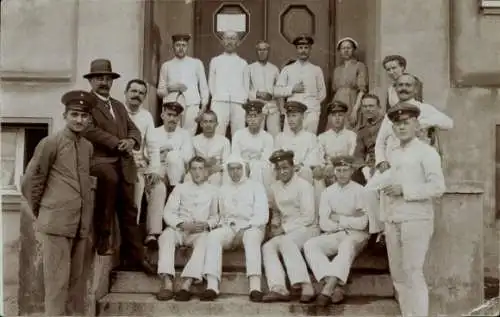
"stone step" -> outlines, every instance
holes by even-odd
[[[366,249],[356,258],[351,269],[368,270],[375,270],[388,272],[388,263],[386,255],[372,255]],[[236,271],[245,272],[245,259],[244,250],[236,249],[238,250],[232,250],[224,251],[223,256],[223,271]],[[191,254],[191,248],[179,248],[176,250],[175,263],[176,267],[182,269],[186,264]],[[156,263],[157,259],[157,252],[152,254],[152,262]]]
[[[191,316],[195,315],[200,316],[216,315],[221,316],[280,316],[284,315],[295,316],[319,316],[323,315],[346,316],[395,316],[400,314],[398,306],[394,299],[364,297],[349,297],[343,304],[330,306],[326,308],[317,307],[313,304],[301,304],[297,302],[281,303],[253,303],[249,301],[248,296],[238,295],[222,295],[213,302],[202,302],[195,298],[189,302],[181,302],[171,301],[163,302],[157,301],[154,295],[148,294],[120,293],[110,293],[98,301],[97,316]]]
[[[394,297],[394,292],[392,282],[389,274],[367,274],[354,272],[350,277],[348,282],[345,287],[346,294],[350,296]],[[161,282],[159,277],[152,277],[140,272],[120,271],[116,271],[111,273],[111,293],[147,293],[151,294],[159,291]],[[222,276],[222,281],[220,287],[221,294],[240,295],[248,295],[249,283],[245,273],[241,272],[224,272]],[[205,290],[205,283],[193,285],[193,292],[197,293]],[[268,291],[266,280],[263,276],[262,281],[262,291]],[[180,273],[177,273],[176,284],[177,290],[180,286]],[[317,292],[321,291],[321,283],[314,283]],[[314,281],[312,274],[310,278]]]

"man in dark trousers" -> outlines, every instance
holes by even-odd
[[[91,121],[90,116],[91,109],[96,103],[95,96],[85,91],[71,91],[63,95],[61,102],[66,106],[63,116],[66,123],[63,129],[43,139],[39,143],[23,177],[21,189],[36,219],[36,226],[40,236],[42,245],[45,297],[45,312],[47,316],[84,315],[83,301],[79,300],[85,291],[86,266],[90,263],[84,260],[89,256],[87,252],[93,212],[93,201],[91,191],[95,186],[95,177],[90,177],[90,168],[93,149],[92,144],[81,136]]]
[[[134,189],[137,177],[137,173],[131,150],[140,150],[141,133],[131,120],[124,105],[117,100],[110,97],[109,93],[114,79],[119,79],[120,75],[112,71],[111,61],[104,59],[97,59],[91,62],[90,72],[82,77],[89,80],[93,93],[97,98],[97,102],[91,113],[93,122],[84,136],[94,144],[94,154],[91,175],[98,177],[95,211],[96,248],[99,255],[109,255],[115,252],[112,237],[115,216],[117,212],[121,235],[121,257],[126,267],[140,268],[151,275],[156,271],[146,259],[140,229],[136,222],[138,210],[134,197]]]

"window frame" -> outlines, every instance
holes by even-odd
[[[0,195],[21,195],[21,178],[23,174],[24,166],[25,142],[25,132],[26,128],[22,127],[2,127],[0,134],[4,132],[11,131],[15,131],[16,135],[16,139],[15,144],[16,147],[14,165],[14,184],[9,186],[0,188]]]
[[[500,15],[500,0],[479,0],[479,8],[481,13],[487,15]]]

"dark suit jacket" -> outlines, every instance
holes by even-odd
[[[137,176],[136,167],[132,156],[128,153],[118,151],[117,146],[121,139],[130,138],[136,141],[134,148],[136,150],[140,150],[141,136],[140,132],[130,118],[124,105],[116,99],[110,98],[115,118],[111,114],[102,100],[96,97],[98,101],[96,105],[91,112],[93,123],[85,133],[85,137],[92,142],[94,149],[93,165],[105,163],[112,163],[120,160],[124,180],[129,183],[135,183]]]

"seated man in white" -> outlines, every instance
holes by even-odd
[[[330,185],[334,180],[332,161],[332,159],[338,156],[352,156],[356,147],[356,133],[345,128],[345,123],[347,114],[349,107],[344,103],[340,101],[334,101],[328,105],[328,117],[330,129],[322,133],[318,137],[318,142],[320,146],[320,154],[324,159],[325,164],[322,172],[315,176],[319,179],[324,179],[326,186]]]
[[[224,165],[230,180],[228,184],[222,185],[219,196],[220,222],[221,227],[214,230],[207,236],[207,246],[205,259],[204,274],[207,280],[207,289],[201,296],[201,300],[213,300],[218,296],[222,270],[222,255],[223,249],[228,249],[243,245],[245,252],[247,274],[250,286],[249,295],[251,301],[256,302],[262,300],[261,284],[262,268],[261,253],[261,245],[265,235],[265,230],[269,215],[268,201],[263,185],[247,178],[246,173],[246,165],[243,159],[236,155],[231,155]]]
[[[193,149],[190,132],[178,126],[183,108],[179,102],[172,102],[163,103],[161,117],[163,120],[163,125],[155,129],[156,138],[158,139],[160,150],[160,157],[162,168],[162,174],[168,178],[169,192],[171,191],[172,187],[178,185],[182,180],[184,176],[187,162],[193,157]]]
[[[202,114],[200,125],[202,130],[201,134],[196,135],[193,139],[194,154],[203,157],[207,162],[207,174],[209,183],[218,186],[222,185],[222,179],[223,163],[229,156],[231,152],[231,145],[228,139],[224,135],[216,134],[216,128],[218,125],[217,115],[213,111],[209,110]],[[190,178],[188,173],[186,181]]]
[[[271,225],[271,239],[264,244],[262,250],[265,273],[270,292],[261,299],[265,302],[290,301],[290,295],[285,283],[285,272],[278,255],[281,254],[291,286],[302,290],[300,301],[306,303],[314,301],[314,289],[308,272],[306,263],[301,253],[301,249],[306,241],[320,233],[317,224],[317,216],[315,211],[314,190],[310,183],[295,175],[294,156],[292,151],[278,150],[272,154],[270,161],[274,164],[278,174],[279,180],[272,184],[271,190],[270,205],[272,212]]]
[[[304,253],[310,267],[317,281],[324,282],[324,286],[316,301],[318,305],[325,306],[332,302],[337,303],[343,300],[343,291],[339,286],[346,284],[352,264],[355,258],[367,243],[369,235],[366,229],[368,221],[363,201],[363,186],[351,180],[354,160],[352,156],[339,156],[332,161],[336,182],[324,190],[321,196],[319,211],[319,224],[322,234],[307,241],[304,246]],[[327,257],[335,255],[332,261]]]
[[[219,218],[218,213],[218,188],[206,182],[206,162],[203,158],[196,156],[189,161],[189,171],[192,181],[183,183],[175,187],[168,199],[164,212],[164,219],[168,227],[164,231],[159,239],[159,250],[158,273],[162,279],[161,289],[157,295],[157,300],[169,300],[173,298],[180,301],[189,301],[192,296],[190,289],[193,280],[201,281],[205,254],[206,240],[208,231],[217,226]],[[173,288],[175,275],[175,246],[193,246],[193,252],[181,275],[183,281],[180,292],[175,293]]]
[[[268,160],[273,151],[274,141],[270,133],[263,130],[262,123],[264,119],[263,109],[265,105],[262,101],[248,101],[243,107],[246,112],[246,120],[248,127],[237,131],[232,140],[232,154],[241,157],[249,166],[250,178],[264,185],[267,191],[269,190],[272,182],[272,166]]]
[[[141,212],[141,203],[145,191],[148,203],[147,214],[147,235],[144,243],[151,249],[157,249],[158,245],[157,241],[157,237],[162,231],[162,212],[165,204],[166,194],[166,188],[164,183],[160,174],[160,163],[159,146],[155,136],[155,127],[152,115],[149,111],[142,107],[142,103],[146,97],[147,91],[147,85],[142,79],[132,79],[127,83],[125,91],[125,103],[129,116],[141,133],[141,149],[138,151],[133,151],[134,159],[138,172],[138,180],[135,187],[135,201],[139,210],[137,217],[137,222],[139,222]]]

